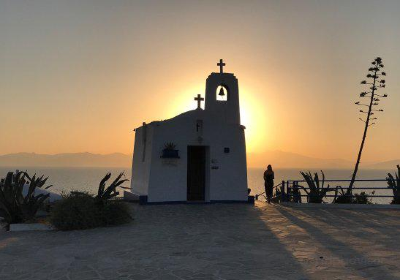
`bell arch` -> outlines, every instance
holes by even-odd
[[[221,60],[218,64],[220,67],[220,71],[211,73],[208,77],[206,81],[205,106],[204,107],[205,112],[210,116],[218,120],[233,124],[240,124],[239,94],[238,81],[234,74],[223,72],[223,67],[225,63]]]
[[[216,89],[216,100],[219,101],[225,102],[228,101],[229,97],[229,91],[227,86],[222,84],[220,84]]]

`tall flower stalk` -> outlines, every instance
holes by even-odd
[[[385,81],[384,77],[387,74],[382,70],[384,66],[380,57],[376,57],[371,63],[372,66],[368,69],[367,80],[364,80],[360,83],[367,86],[368,84],[369,90],[360,93],[360,98],[367,98],[367,105],[361,101],[354,102],[356,105],[363,107],[358,111],[365,117],[360,117],[360,120],[365,123],[364,130],[360,147],[358,154],[356,163],[349,187],[347,191],[347,195],[351,197],[354,184],[358,170],[361,158],[362,152],[364,147],[368,129],[370,126],[374,125],[377,119],[376,113],[384,111],[377,107],[382,98],[385,98],[389,95],[385,94],[378,94],[378,90],[385,88]],[[364,107],[369,109],[363,109]]]

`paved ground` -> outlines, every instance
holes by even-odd
[[[135,220],[132,224],[120,227],[68,232],[0,232],[0,279],[167,279],[389,279],[400,279],[400,210],[390,210],[294,209],[257,203],[257,206],[220,204],[216,205],[192,205],[134,206]]]

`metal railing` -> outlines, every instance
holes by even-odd
[[[305,192],[311,188],[309,188],[305,180],[284,180],[273,188],[273,195],[272,200],[275,202],[286,202],[303,203],[303,197],[307,198],[304,202],[308,202],[309,195]],[[330,189],[334,194],[327,193],[323,198],[332,198],[333,202],[339,196],[351,197],[351,199],[358,195],[357,191],[373,191],[367,194],[368,199],[379,198],[394,198],[393,194],[375,194],[375,191],[381,190],[385,190],[391,193],[391,189],[387,187],[373,186],[361,186],[353,187],[353,191],[349,194],[347,193],[348,187],[336,186],[331,186]],[[356,179],[355,182],[360,183],[387,182],[387,179]],[[348,183],[352,180],[336,179],[332,179],[323,181],[326,183],[333,182],[341,183],[346,182]],[[265,192],[255,195],[256,201],[260,195],[261,196],[265,195]],[[325,184],[325,188],[328,185]]]
[[[278,184],[273,187],[273,198],[275,199],[279,199],[279,197],[276,197],[276,195],[277,191],[275,190],[279,190],[285,183],[284,182],[286,181],[282,181],[282,182]],[[255,195],[255,198],[257,201],[260,196],[264,196],[266,199],[265,191],[261,193]]]

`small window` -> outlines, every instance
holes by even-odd
[[[203,120],[197,120],[196,123],[196,132],[200,134],[202,133],[203,125]]]
[[[230,148],[229,147],[225,147],[224,149],[224,153],[230,153]]]
[[[216,100],[219,101],[227,101],[228,99],[228,91],[226,87],[222,85],[221,85],[217,87],[216,94]]]

